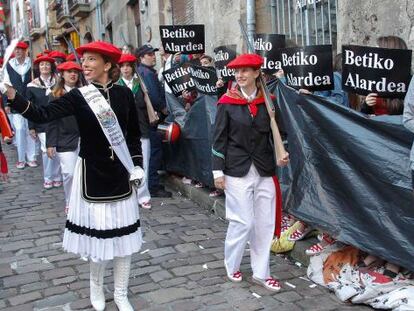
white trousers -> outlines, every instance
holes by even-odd
[[[269,265],[271,244],[274,234],[276,202],[276,194],[274,182],[272,177],[261,177],[253,163],[247,175],[243,177],[237,177],[225,176],[225,194],[226,218],[229,222],[225,243],[225,265],[228,276],[240,270],[240,266],[247,242],[250,241],[250,253],[251,265],[254,277],[260,279],[267,279],[270,275],[270,270]]]
[[[17,147],[18,158],[18,162],[35,161],[36,159],[35,151],[36,145],[36,141],[30,136],[28,126],[28,121],[24,117],[19,114],[10,114],[9,116],[11,120],[12,126],[15,132],[15,143]]]
[[[38,137],[40,141],[42,154],[43,168],[44,182],[62,181],[62,177],[61,175],[59,161],[58,157],[56,156],[52,159],[51,159],[47,156],[46,139],[46,133],[38,133]]]
[[[68,206],[69,202],[70,194],[72,186],[73,176],[74,171],[75,167],[78,157],[79,149],[78,149],[74,151],[64,152],[57,152],[57,156],[59,160],[62,177],[63,181],[63,185],[65,196],[66,206]]]
[[[149,202],[151,198],[150,193],[148,189],[148,170],[151,150],[150,145],[150,139],[148,138],[141,138],[141,143],[143,159],[143,169],[145,173],[145,179],[144,183],[138,190],[138,200],[140,204],[147,202]]]

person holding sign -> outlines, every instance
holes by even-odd
[[[240,267],[246,244],[250,240],[251,258],[251,264],[253,272],[253,281],[272,291],[279,291],[281,287],[278,281],[271,276],[269,264],[270,256],[270,248],[274,234],[275,222],[276,193],[275,186],[276,181],[272,178],[275,174],[275,160],[272,147],[269,140],[271,134],[270,119],[262,92],[257,85],[263,60],[261,56],[254,54],[241,54],[226,66],[235,70],[237,85],[220,98],[216,117],[212,150],[212,164],[215,186],[220,189],[224,189],[226,196],[226,218],[230,221],[225,241],[224,260],[228,278],[234,282],[242,282],[242,275]],[[289,162],[287,153],[278,165],[285,165]]]
[[[94,310],[105,310],[105,301],[103,279],[107,262],[113,259],[114,273],[114,301],[120,311],[133,311],[127,296],[132,253],[140,251],[142,240],[136,189],[142,182],[143,177],[140,132],[133,94],[129,88],[114,84],[112,80],[113,69],[122,55],[118,48],[107,42],[98,41],[86,44],[78,48],[77,52],[83,56],[82,68],[89,85],[74,89],[44,106],[38,106],[28,101],[8,85],[6,91],[12,107],[26,118],[36,122],[49,122],[56,119],[73,115],[78,124],[81,139],[79,157],[76,164],[63,243],[63,248],[68,251],[90,259],[90,298]],[[4,85],[0,88],[4,91]]]
[[[360,111],[367,114],[372,115],[401,115],[403,112],[403,100],[398,98],[384,98],[380,97],[377,93],[369,93],[365,98],[361,106]],[[378,37],[377,42],[379,48],[392,49],[407,50],[407,46],[403,39],[395,36],[387,36],[383,37]]]

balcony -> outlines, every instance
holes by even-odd
[[[56,12],[56,20],[60,27],[68,27],[71,25],[70,22],[70,13],[68,7],[68,2],[65,0],[56,0],[56,6],[55,4]]]
[[[44,33],[45,33],[45,29],[44,27],[40,27],[40,25],[36,24],[34,25],[30,25],[29,35],[32,40],[34,40],[38,38]]]
[[[72,16],[77,17],[83,18],[89,15],[90,11],[90,1],[88,0],[68,0],[68,5],[70,13],[71,11]]]

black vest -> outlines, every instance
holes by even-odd
[[[24,76],[24,80],[22,82],[22,78],[21,75],[14,70],[12,66],[8,63],[7,66],[7,71],[9,75],[10,80],[14,88],[21,94],[25,96],[26,92],[27,85],[31,80],[31,73],[30,69],[28,70]]]
[[[31,80],[31,73],[30,69],[28,70],[24,76],[24,80],[22,82],[22,78],[20,74],[16,72],[10,64],[11,63],[7,63],[7,71],[11,82],[13,87],[22,95],[26,98],[26,93],[27,85]],[[12,113],[17,113],[17,112],[12,109]]]

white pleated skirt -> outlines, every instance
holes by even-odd
[[[122,257],[130,255],[139,251],[142,244],[142,237],[140,225],[138,201],[135,190],[130,197],[121,201],[105,203],[93,203],[85,201],[82,195],[82,174],[81,170],[82,164],[82,159],[78,157],[74,172],[72,189],[69,201],[69,208],[63,240],[63,248],[68,252],[74,253],[91,260],[95,262],[107,260],[111,260],[115,257]]]

